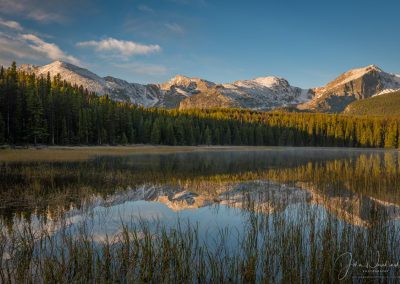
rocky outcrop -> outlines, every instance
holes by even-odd
[[[239,104],[229,97],[220,93],[218,90],[207,90],[207,91],[194,95],[180,102],[179,109],[191,109],[195,108],[199,109],[220,108],[228,108],[239,107]]]

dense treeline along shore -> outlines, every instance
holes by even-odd
[[[263,112],[235,109],[187,110],[147,109],[135,106],[127,102],[114,102],[107,96],[99,96],[86,90],[81,86],[73,86],[58,76],[37,77],[17,70],[15,62],[7,69],[2,67],[0,71],[0,143],[16,144],[39,143],[54,145],[88,144],[88,145],[141,143],[148,144],[181,145],[260,145],[305,146],[374,147],[398,148],[400,144],[399,134],[400,130],[400,117],[376,117],[333,115],[313,113]]]

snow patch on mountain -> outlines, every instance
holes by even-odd
[[[291,86],[287,80],[277,77],[271,76],[269,77],[261,77],[251,80],[237,81],[233,83],[223,84],[223,87],[220,92],[232,98],[240,101],[247,100],[253,100],[255,105],[251,108],[264,109],[269,109],[273,107],[278,107],[296,104],[305,102],[311,99],[312,95],[311,91]],[[245,103],[244,107],[246,107]]]
[[[387,73],[375,65],[349,70],[322,87],[311,89],[303,89],[291,86],[287,80],[276,76],[260,77],[250,80],[241,80],[231,83],[219,84],[199,78],[192,78],[181,75],[177,75],[166,82],[154,84],[146,84],[130,83],[124,80],[109,76],[101,77],[89,70],[61,61],[56,61],[50,64],[42,66],[37,66],[26,64],[19,66],[20,70],[45,76],[49,73],[52,77],[60,74],[62,79],[76,85],[81,85],[89,91],[101,95],[108,94],[115,101],[127,101],[145,107],[187,108],[206,107],[238,107],[259,110],[266,110],[288,106],[296,106],[300,109],[326,111],[335,111],[355,99],[361,99],[400,90],[400,75]],[[341,107],[334,106],[341,103]]]
[[[378,87],[382,90],[374,95],[379,95],[396,91],[400,89],[400,75],[393,74],[385,72],[382,69],[375,65],[369,65],[369,66],[358,68],[352,69],[344,73],[334,80],[328,83],[326,86],[313,89],[317,92],[316,98],[320,97],[324,92],[328,90],[351,82],[361,78],[367,74],[373,72],[375,72],[380,79],[380,86]]]
[[[133,83],[129,83],[126,81],[108,76],[103,78],[88,70],[63,61],[57,61],[44,66],[22,65],[19,68],[27,72],[33,72],[38,76],[46,76],[49,72],[51,77],[61,74],[60,75],[62,79],[72,84],[81,85],[89,91],[101,95],[109,94],[112,99],[119,101],[129,101],[136,104],[146,106],[154,106],[159,100],[158,90],[156,90],[150,86]]]

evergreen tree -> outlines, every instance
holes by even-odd
[[[208,126],[207,126],[204,132],[203,140],[205,145],[211,145],[212,143],[211,132]]]
[[[396,148],[397,146],[398,132],[397,134],[398,129],[397,122],[391,122],[388,126],[386,130],[385,139],[385,148]]]
[[[262,127],[258,126],[255,131],[255,144],[259,146],[264,144],[263,137],[263,131]]]
[[[29,137],[29,141],[35,144],[40,140],[46,135],[46,130],[47,130],[43,116],[43,108],[39,97],[36,93],[32,91],[28,93],[26,103],[26,108],[28,113],[27,126],[27,136]]]
[[[152,144],[159,144],[161,140],[160,122],[157,119],[153,124],[151,133],[150,142]]]
[[[226,130],[223,142],[224,145],[230,145],[231,143],[231,131],[229,125],[226,129]]]
[[[288,131],[286,143],[287,146],[294,146],[295,141],[294,140],[294,131],[292,129],[288,130]]]
[[[63,80],[59,74],[52,79],[49,73],[40,77],[17,70],[15,62],[8,69],[0,67],[0,138],[7,143],[30,143],[69,144],[82,143],[86,144],[143,143],[178,145],[218,144],[233,145],[278,145],[309,146],[398,147],[400,143],[399,138],[400,117],[358,117],[310,113],[262,112],[236,109],[172,110],[151,108],[147,109],[133,105],[127,102],[114,102],[107,96],[98,96],[79,86],[74,86]]]
[[[3,144],[5,141],[5,124],[1,114],[0,115],[0,144]]]
[[[62,118],[61,135],[61,139],[60,139],[61,144],[68,144],[69,142],[69,137],[68,132],[67,121],[65,117],[63,118]],[[100,145],[102,140],[100,138],[100,143],[99,143]]]
[[[128,139],[125,133],[123,133],[121,139],[120,140],[120,144],[124,145],[128,144]]]
[[[166,123],[165,130],[165,144],[170,145],[176,145],[176,140],[173,127],[171,120],[168,119]]]
[[[233,140],[234,138],[233,143],[235,145],[242,145],[242,140],[240,134],[239,128],[236,126],[234,129],[233,136]]]

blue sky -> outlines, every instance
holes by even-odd
[[[391,73],[400,73],[400,18],[400,1],[341,0],[337,1],[288,1],[160,0],[135,1],[131,0],[119,1],[69,0],[0,0],[0,64],[8,65],[12,60],[22,63],[45,64],[57,59],[69,61],[87,68],[102,76],[111,75],[132,82],[144,83],[165,81],[176,74],[198,77],[221,83],[264,76],[274,75],[286,78],[293,86],[310,87],[322,85],[348,69],[374,64]]]

